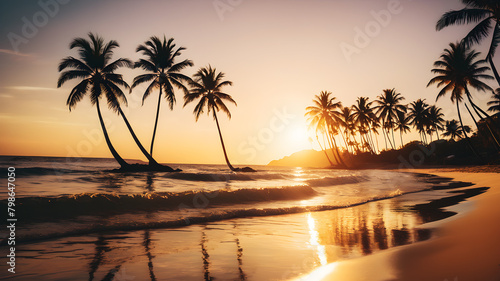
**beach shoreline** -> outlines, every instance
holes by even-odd
[[[482,168],[443,168],[439,169],[427,168],[398,170],[416,173],[425,173],[443,177],[449,177],[456,181],[472,182],[477,187],[490,187],[489,191],[466,200],[468,210],[439,222],[434,235],[430,240],[394,248],[360,258],[332,263],[317,269],[307,276],[303,276],[297,280],[366,280],[379,281],[396,280],[414,281],[429,280],[442,281],[446,280],[461,281],[500,281],[500,223],[500,174],[491,171],[497,171],[498,167]],[[436,227],[435,223],[421,225],[420,227]]]

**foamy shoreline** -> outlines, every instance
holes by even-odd
[[[431,280],[442,281],[446,280],[461,281],[496,281],[500,279],[500,173],[486,173],[473,169],[460,169],[414,169],[405,171],[431,174],[443,177],[450,177],[457,181],[467,181],[475,183],[477,187],[491,187],[488,191],[467,200],[472,205],[469,211],[461,213],[441,223],[433,239],[426,241],[394,248],[361,258],[333,263],[320,268],[299,280],[341,280],[345,281],[364,280],[399,280],[412,281]]]

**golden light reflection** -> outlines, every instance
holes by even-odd
[[[310,238],[309,242],[311,246],[316,247],[316,252],[321,265],[326,265],[327,263],[327,258],[325,246],[320,244],[319,235],[318,231],[316,229],[315,221],[310,212],[307,215],[308,226],[310,235]]]
[[[302,167],[296,167],[294,172],[294,176],[297,178],[294,180],[302,180],[303,172],[304,172]]]
[[[339,263],[335,262],[320,267],[316,269],[306,276],[302,276],[299,278],[295,279],[295,281],[317,281],[321,280],[334,272],[338,264]]]

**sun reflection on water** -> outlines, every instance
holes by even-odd
[[[309,214],[308,212],[307,217],[308,225],[310,236],[309,244],[313,247],[316,247],[316,252],[321,265],[326,265],[327,263],[327,258],[325,246],[320,244],[319,235],[318,231],[316,229],[315,221],[310,212]]]

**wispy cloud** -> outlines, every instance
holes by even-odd
[[[0,94],[0,98],[12,98],[13,96],[12,95],[4,94]]]
[[[0,49],[0,53],[16,56],[23,57],[33,57],[33,55],[31,54],[27,54],[19,52],[16,52],[12,50],[4,49]]]
[[[6,89],[24,91],[55,91],[59,89],[55,88],[42,87],[32,86],[9,86],[11,87],[6,87]]]

